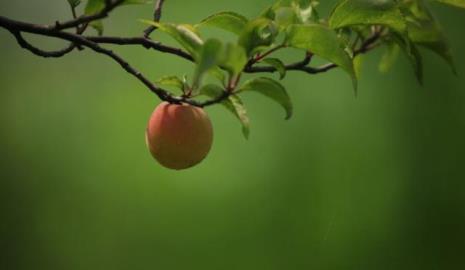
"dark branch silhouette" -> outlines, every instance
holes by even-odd
[[[106,0],[104,8],[100,12],[90,15],[85,15],[75,18],[72,20],[64,22],[57,22],[53,25],[49,25],[48,28],[58,31],[71,28],[78,27],[85,24],[102,19],[108,16],[108,14],[124,2],[126,0]]]
[[[157,0],[155,3],[154,14],[153,19],[155,22],[159,22],[161,18],[162,14],[162,10],[164,2],[164,0]],[[153,31],[157,29],[155,26],[151,25],[146,29],[144,31],[144,37],[148,38]]]
[[[134,37],[90,36],[84,34],[89,23],[105,18],[112,11],[124,2],[124,0],[106,0],[104,8],[97,14],[77,16],[74,9],[72,9],[73,19],[65,22],[56,22],[52,25],[40,25],[14,20],[0,16],[0,26],[12,33],[21,47],[36,55],[47,58],[54,57],[61,57],[77,49],[82,49],[86,47],[100,54],[106,55],[119,64],[126,71],[137,79],[162,100],[172,103],[187,103],[195,106],[204,107],[222,102],[235,92],[228,86],[218,97],[202,102],[194,100],[187,96],[175,96],[153,83],[145,76],[112,50],[102,47],[101,44],[140,46],[147,49],[151,49],[159,52],[171,54],[189,61],[194,62],[194,58],[188,53],[181,49],[165,45],[159,42],[154,41],[149,37],[156,27],[152,26],[145,29],[142,36]],[[45,51],[31,44],[24,37],[22,33],[26,33],[56,38],[70,42],[68,46],[56,51]],[[322,73],[337,68],[336,64],[330,63],[317,67],[309,66],[313,55],[309,51],[301,61],[285,65],[286,71],[300,71],[312,74]],[[285,46],[278,46],[250,60],[242,72],[249,73],[271,73],[279,71],[274,67],[267,65],[256,66],[262,59]],[[378,46],[383,29],[379,28],[373,31],[373,34],[362,42],[358,49],[354,50],[354,55],[365,53]],[[164,0],[157,0],[155,4],[153,20],[157,22],[161,19]],[[72,28],[76,28],[75,34],[67,30]]]

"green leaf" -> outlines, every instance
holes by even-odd
[[[329,61],[339,66],[348,73],[352,77],[354,89],[357,89],[357,82],[352,60],[346,50],[346,44],[340,39],[334,31],[322,25],[314,24],[310,24],[306,25],[293,25],[288,28],[287,39],[287,44],[292,47],[297,48],[304,49]]]
[[[165,76],[154,82],[157,84],[165,86],[171,86],[179,89],[183,91],[184,93],[185,89],[185,85],[183,81],[184,80],[182,80],[176,76]]]
[[[465,0],[436,0],[436,1],[441,3],[450,5],[461,8],[465,8]]]
[[[192,54],[194,58],[198,59],[200,51],[204,42],[200,37],[193,26],[185,24],[178,25],[169,23],[160,23],[152,21],[144,20],[140,20],[143,22],[157,27],[160,31],[164,32],[169,35],[173,38],[190,53]]]
[[[403,33],[406,31],[407,27],[405,20],[401,11],[399,8],[396,0],[342,0],[333,10],[329,19],[329,24],[331,28],[341,28],[350,26],[365,25],[384,25],[394,30],[399,33]]]
[[[286,74],[286,68],[284,64],[280,59],[276,58],[266,58],[262,60],[262,61],[272,66],[279,72],[281,81],[285,76]]]
[[[300,22],[299,17],[298,19],[297,14],[295,8],[291,7],[281,7],[275,10],[275,15],[274,20],[278,25],[282,27],[286,27],[292,24],[295,24]]]
[[[97,13],[101,11],[105,6],[105,0],[88,0],[84,10],[85,15],[92,15]],[[97,20],[99,21],[92,21],[89,25],[97,31],[99,35],[102,35],[104,31],[104,26],[102,20]],[[122,5],[131,4],[143,4],[148,3],[151,1],[143,0],[127,0],[122,3]],[[68,0],[68,1],[72,6],[78,2],[81,2],[78,0]],[[79,3],[78,4],[73,7],[76,7]]]
[[[92,27],[92,28],[96,30],[99,36],[103,35],[104,31],[104,25],[102,20],[96,20],[98,21],[93,21],[88,24]]]
[[[400,50],[400,48],[398,44],[391,42],[390,42],[386,44],[387,48],[381,59],[378,67],[380,71],[380,72],[385,73],[389,71],[394,64],[398,58]]]
[[[418,81],[422,86],[423,83],[423,64],[422,57],[415,44],[413,43],[409,40],[398,35],[394,34],[391,36],[393,37],[395,42],[397,43],[407,56],[414,70],[415,75]]]
[[[81,3],[81,0],[68,0],[69,5],[73,8],[74,8],[78,7]]]
[[[411,6],[408,16],[409,22],[408,36],[411,41],[434,52],[444,59],[449,65],[454,73],[456,74],[456,70],[451,51],[446,38],[439,24],[423,2],[418,2]]]
[[[423,62],[422,57],[416,46],[414,44],[410,44],[407,48],[403,48],[405,49],[407,54],[414,69],[415,74],[417,79],[421,86],[423,83]]]
[[[361,76],[362,69],[364,56],[363,54],[359,54],[355,56],[353,60],[354,68],[355,73],[357,78],[360,78]]]
[[[90,15],[95,14],[101,11],[105,6],[105,1],[103,0],[88,0],[86,6],[84,10],[85,15]],[[93,21],[89,24],[92,28],[96,30],[99,35],[102,35],[104,31],[104,26],[102,20],[97,20],[99,21]]]
[[[196,70],[195,71],[194,78],[192,86],[194,90],[197,90],[201,83],[203,77],[205,73],[218,64],[219,58],[222,52],[223,45],[220,40],[214,39],[208,39],[203,45],[200,51],[199,58],[197,62]]]
[[[241,122],[242,126],[242,132],[245,138],[248,139],[250,132],[250,121],[247,115],[247,112],[243,103],[239,96],[235,95],[231,95],[226,99],[221,102],[221,103],[227,110],[234,114],[235,117]],[[217,85],[212,84],[208,84],[203,86],[200,90],[200,94],[205,95],[211,98],[216,98],[224,93],[224,89]]]
[[[227,100],[227,104],[232,104],[227,106],[233,106],[236,117],[240,120],[240,121],[242,125],[242,132],[245,138],[248,139],[250,134],[250,121],[247,114],[247,111],[242,101],[239,96],[235,95],[230,95]]]
[[[318,15],[315,9],[319,2],[315,0],[281,0],[274,4],[263,12],[262,11],[261,17],[267,18],[275,21],[281,26],[285,26],[290,24],[299,23],[306,23],[311,20],[318,21]]]
[[[84,11],[85,14],[88,15],[94,14],[100,12],[105,6],[105,0],[88,0]]]
[[[292,116],[293,108],[291,100],[285,88],[278,82],[272,79],[264,77],[259,77],[261,78],[256,78],[248,81],[243,85],[241,87],[238,92],[250,91],[254,91],[262,94],[270,98],[279,104],[285,109],[286,115],[285,119],[289,119]]]
[[[231,76],[235,76],[239,74],[247,63],[248,59],[245,51],[244,48],[236,44],[228,43],[226,46],[225,51],[222,58],[220,62],[222,67],[226,70],[228,71]]]
[[[214,14],[206,18],[199,23],[196,27],[206,26],[210,26],[215,27],[240,35],[245,28],[248,22],[247,18],[237,13],[231,12],[219,12],[221,13]]]
[[[258,18],[248,23],[239,38],[238,44],[244,48],[248,56],[252,55],[265,47],[267,47],[272,44],[274,40],[278,33],[277,27],[274,22],[268,19],[262,18]]]
[[[213,67],[210,71],[209,69],[208,73],[215,78],[224,86],[226,86],[226,78],[225,74],[221,68],[217,66],[215,67]]]
[[[312,18],[314,22],[318,22],[320,18],[317,11],[316,7],[320,4],[318,0],[302,0],[300,1],[299,2],[299,16],[301,20],[303,23],[307,23]]]
[[[209,97],[212,98],[216,98],[223,94],[224,90],[222,87],[215,84],[207,84],[203,86],[202,86],[199,93],[200,95],[204,95]]]

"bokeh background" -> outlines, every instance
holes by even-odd
[[[144,131],[148,117],[159,101],[137,81],[109,59],[87,50],[58,59],[42,59],[20,48],[7,31],[0,29],[0,270],[55,269],[169,270],[186,269],[296,270],[309,269],[465,269],[465,37],[465,11],[438,5],[433,5],[452,44],[459,75],[455,77],[437,55],[425,52],[425,85],[419,86],[406,59],[402,57],[389,74],[379,74],[377,65],[382,49],[365,57],[358,98],[354,97],[348,76],[338,70],[316,76],[290,72],[283,83],[289,90],[295,106],[295,116],[284,122],[282,109],[263,97],[252,94],[244,96],[252,122],[252,133],[248,142],[242,137],[239,123],[220,106],[207,108],[216,129],[214,145],[209,157],[197,167],[184,171],[170,171],[159,166],[149,155],[144,142]],[[195,1],[167,0],[163,20],[175,22],[196,22],[217,11],[231,10],[253,17],[272,2],[263,0],[209,0]],[[0,1],[0,15],[41,24],[70,17],[66,0]],[[192,65],[174,57],[136,47],[114,47],[117,51],[153,79],[170,74],[192,74]],[[151,17],[152,6],[132,6],[119,9],[105,23],[109,35],[138,35],[145,26],[136,20]],[[27,36],[44,48],[60,48],[63,42]],[[326,13],[335,1],[322,1],[322,11]],[[170,44],[170,39],[156,32],[153,36]],[[210,35],[226,35],[211,30]]]

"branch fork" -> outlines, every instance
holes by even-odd
[[[116,8],[122,4],[125,0],[106,0],[104,8],[97,14],[77,16],[74,7],[72,10],[73,20],[61,22],[57,21],[50,25],[40,25],[14,20],[0,16],[0,26],[10,32],[21,47],[36,55],[47,58],[62,57],[76,49],[88,48],[96,52],[107,56],[116,62],[126,71],[137,79],[162,100],[172,103],[186,103],[200,107],[208,106],[220,103],[234,93],[241,76],[231,79],[228,85],[220,96],[206,101],[200,102],[192,99],[188,96],[174,96],[164,89],[154,84],[143,74],[131,65],[123,58],[113,51],[102,46],[106,44],[126,46],[137,46],[176,56],[194,63],[194,58],[188,53],[181,49],[165,45],[150,38],[150,36],[157,28],[153,26],[148,27],[142,32],[141,36],[129,37],[97,36],[84,35],[88,25],[92,22],[100,20],[108,16]],[[68,46],[56,51],[46,51],[31,44],[23,37],[24,33],[56,38],[70,42]],[[325,72],[337,67],[337,65],[330,63],[317,67],[309,66],[313,55],[309,51],[301,61],[285,65],[286,71],[299,71],[314,74]],[[254,66],[269,55],[287,46],[279,45],[260,55],[251,58],[243,69],[244,73],[269,73],[278,72],[274,66]],[[376,47],[382,35],[383,28],[379,28],[354,51],[354,55],[365,53]],[[165,0],[156,0],[154,7],[153,19],[156,23],[160,21]],[[74,33],[67,30],[76,28]]]

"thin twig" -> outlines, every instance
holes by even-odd
[[[285,69],[288,71],[301,71],[310,74],[316,74],[326,72],[334,68],[338,67],[335,63],[330,63],[324,64],[318,67],[311,67],[307,66],[310,60],[307,55],[304,60],[291,64],[285,65]],[[383,29],[377,31],[370,37],[365,40],[360,47],[360,48],[354,51],[354,56],[359,54],[363,54],[377,47],[379,43],[376,42],[380,39]],[[272,66],[249,66],[245,68],[244,72],[251,73],[270,73],[277,72],[276,68]]]
[[[76,34],[82,34],[85,30],[86,29],[88,24],[86,24],[81,27],[80,26],[76,26]],[[77,15],[76,6],[70,3],[70,6],[73,19],[77,19]],[[69,46],[71,47],[70,48],[75,46],[80,50],[84,49],[82,48],[84,47],[77,45],[73,44]],[[72,52],[72,49],[71,50]]]
[[[56,58],[61,57],[72,51],[75,47],[74,43],[69,45],[69,46],[57,51],[46,51],[38,48],[32,45],[24,39],[24,38],[21,33],[22,32],[11,30],[10,32],[12,33],[21,47],[30,51],[35,55],[47,58]]]
[[[281,49],[286,47],[286,45],[279,45],[277,46],[272,48],[262,54],[260,54],[256,57],[251,60],[250,65],[254,65],[252,64],[259,62],[268,56],[277,51]]]
[[[181,100],[173,96],[163,89],[159,88],[121,57],[112,51],[99,46],[98,43],[89,40],[82,36],[68,32],[51,30],[47,27],[11,20],[0,16],[0,26],[1,26],[9,30],[13,33],[19,31],[50,36],[66,40],[89,48],[98,53],[103,54],[108,56],[121,65],[121,67],[140,81],[162,100],[171,102],[172,103],[177,103]],[[25,49],[31,49],[28,45]]]
[[[97,13],[90,15],[85,15],[75,18],[75,19],[63,22],[56,22],[55,24],[47,26],[47,27],[56,31],[72,28],[77,27],[81,25],[86,24],[90,22],[102,19],[108,16],[109,13],[124,2],[126,0],[107,0],[103,9]]]
[[[175,55],[190,61],[194,61],[193,57],[188,53],[181,49],[164,45],[159,42],[156,42],[144,37],[121,37],[99,36],[85,36],[85,38],[94,42],[98,43],[120,45],[139,45],[144,47],[144,48],[157,50],[158,51]]]
[[[161,18],[162,14],[162,10],[164,2],[164,0],[157,0],[155,4],[154,13],[153,18],[154,22],[159,22]],[[144,36],[145,38],[149,38],[150,34],[157,29],[157,27],[153,25],[150,25],[149,27],[144,30]]]
[[[179,103],[184,102],[195,106],[204,107],[219,103],[226,99],[234,92],[227,89],[218,97],[205,101],[201,102],[190,99],[186,97],[177,97],[172,95],[167,91],[157,86],[120,56],[111,50],[102,47],[98,44],[129,45],[138,45],[145,48],[175,55],[192,62],[194,61],[193,57],[188,53],[180,49],[164,45],[158,42],[153,41],[146,37],[134,37],[82,36],[83,33],[90,22],[104,18],[111,11],[123,2],[123,0],[106,0],[105,8],[99,13],[92,15],[78,17],[73,20],[62,23],[57,22],[54,26],[46,25],[39,25],[13,20],[0,16],[0,26],[10,31],[16,39],[19,45],[37,55],[44,57],[60,57],[70,52],[76,47],[83,46],[91,49],[96,52],[107,56],[118,63],[126,71],[135,77],[154,93],[162,100],[174,103]],[[32,45],[24,39],[22,33],[28,33],[57,38],[68,41],[71,43],[68,47],[57,51],[46,51],[38,48]],[[291,64],[285,65],[285,70],[293,70],[305,72],[311,74],[325,72],[337,67],[335,63],[330,63],[317,67],[308,67],[313,55],[308,52],[303,60]],[[269,72],[277,72],[276,68],[271,66],[253,66],[258,62],[265,57],[282,47],[278,46],[269,50],[257,58],[249,60],[249,65],[248,63],[242,72],[248,73]],[[384,29],[380,28],[374,32],[372,36],[364,40],[358,49],[354,51],[354,55],[365,53],[380,45],[379,40],[382,37]],[[156,5],[154,19],[158,21],[161,17],[161,10],[164,0],[159,0]],[[77,30],[75,34],[64,30],[75,27]],[[152,30],[145,32],[150,34]]]

